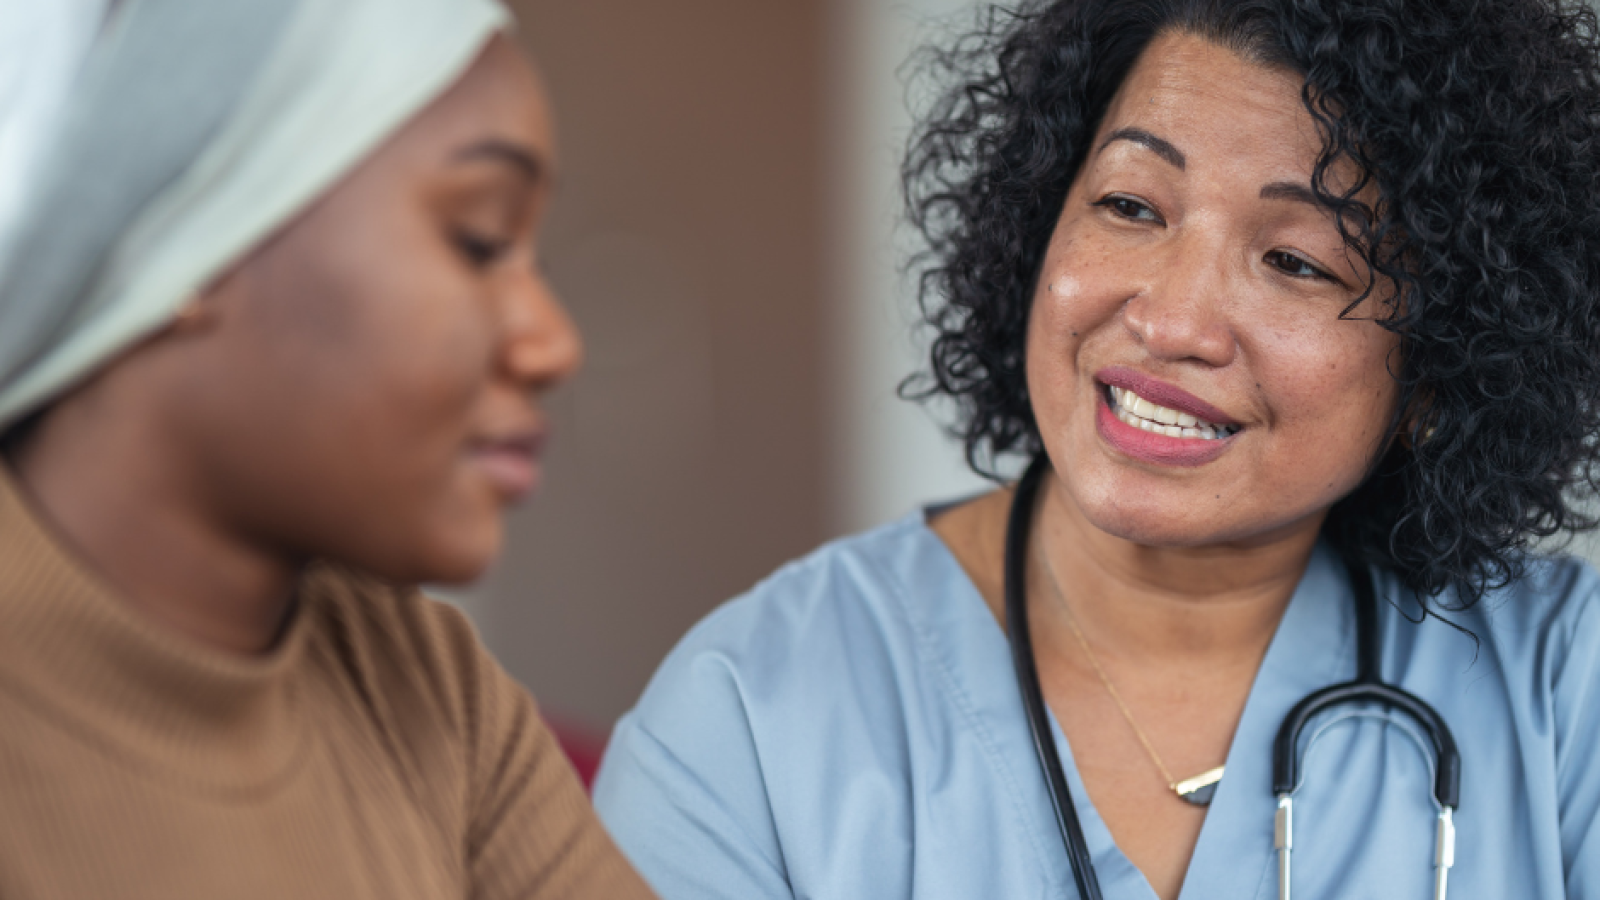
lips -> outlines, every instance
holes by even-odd
[[[1154,404],[1131,391],[1116,387],[1107,387],[1109,404],[1119,420],[1127,424],[1172,437],[1201,438],[1209,440],[1225,438],[1238,430],[1238,426],[1221,426],[1198,418],[1184,411]]]
[[[1153,404],[1181,411],[1217,426],[1236,426],[1241,424],[1216,407],[1181,389],[1126,367],[1109,367],[1095,374],[1096,380],[1105,385],[1131,391]]]
[[[1217,459],[1231,447],[1241,427],[1232,417],[1187,392],[1129,369],[1113,368],[1097,373],[1096,379],[1107,387],[1097,391],[1096,426],[1101,437],[1116,450],[1133,459],[1159,466],[1192,467],[1203,465]],[[1150,403],[1160,408],[1159,419],[1175,419],[1172,424],[1158,424],[1113,408],[1113,394],[1126,398],[1135,395],[1139,410],[1148,411]]]
[[[526,497],[537,488],[540,477],[540,460],[546,440],[544,433],[536,430],[526,430],[474,441],[469,445],[468,457],[507,503],[514,503]]]

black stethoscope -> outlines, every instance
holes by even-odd
[[[1274,833],[1279,862],[1279,898],[1291,900],[1290,863],[1293,840],[1293,796],[1299,784],[1301,758],[1298,751],[1301,732],[1309,720],[1334,707],[1354,703],[1376,703],[1405,714],[1421,727],[1431,741],[1435,764],[1433,795],[1439,807],[1435,851],[1435,900],[1446,899],[1448,873],[1454,861],[1455,832],[1452,813],[1459,805],[1460,759],[1452,734],[1441,716],[1423,700],[1381,680],[1378,656],[1376,595],[1370,569],[1346,562],[1356,596],[1357,672],[1354,680],[1320,689],[1298,702],[1282,722],[1274,743],[1273,790],[1278,799]],[[1042,453],[1032,463],[1016,488],[1010,511],[1005,545],[1004,584],[1008,638],[1038,760],[1050,790],[1055,814],[1081,900],[1102,900],[1102,894],[1053,737],[1038,677],[1027,616],[1025,580],[1030,529],[1039,485],[1050,464]]]

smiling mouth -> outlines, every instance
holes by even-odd
[[[1213,441],[1226,439],[1239,431],[1241,426],[1214,424],[1188,413],[1155,404],[1131,390],[1107,385],[1106,390],[1107,403],[1113,415],[1123,423],[1151,433],[1176,438]]]

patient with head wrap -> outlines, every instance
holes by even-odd
[[[556,159],[542,88],[506,35],[510,20],[496,0],[53,0],[0,5],[0,723],[0,895],[10,900],[85,898],[418,898],[645,898],[650,892],[615,851],[531,700],[488,656],[461,615],[420,595],[412,585],[473,579],[500,547],[503,510],[535,488],[545,425],[537,398],[579,365],[580,340],[540,273],[535,245]]]

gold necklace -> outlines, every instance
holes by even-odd
[[[1157,768],[1169,787],[1182,800],[1193,805],[1204,807],[1209,805],[1226,768],[1221,765],[1180,782],[1173,777],[1093,652],[1066,601],[1049,559],[1041,547],[1039,554],[1052,589],[1065,613],[1069,627],[1104,687],[1114,701],[1150,759]]]

